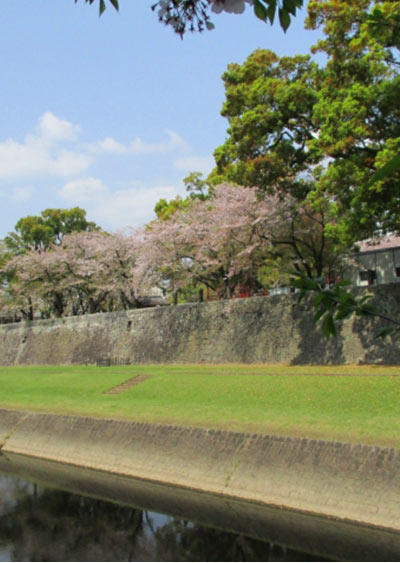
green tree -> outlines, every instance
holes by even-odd
[[[160,199],[156,204],[154,208],[154,211],[159,219],[166,220],[177,211],[183,209],[187,206],[188,202],[188,198],[183,199],[179,196],[176,196],[173,200],[168,201],[164,198]]]
[[[227,181],[255,187],[268,192],[289,193],[299,199],[304,199],[310,189],[311,167],[316,165],[321,159],[321,153],[309,151],[307,146],[317,133],[317,127],[313,122],[313,108],[317,100],[317,90],[320,72],[316,64],[312,62],[309,56],[279,57],[270,50],[257,50],[251,54],[243,64],[231,64],[222,77],[225,86],[226,98],[221,113],[229,121],[228,136],[224,144],[216,149],[214,154],[217,166],[209,177],[209,182],[216,183]]]
[[[396,2],[361,0],[349,2],[332,0],[319,1],[311,0],[308,6],[309,15],[307,25],[311,29],[322,28],[324,36],[312,50],[326,54],[327,60],[313,113],[314,121],[318,124],[319,135],[308,144],[310,150],[319,151],[329,161],[316,186],[316,193],[328,193],[337,200],[343,218],[347,228],[359,238],[368,236],[379,231],[399,231],[400,225],[399,174],[394,174],[371,184],[375,171],[394,158],[400,147],[400,85],[398,47],[388,40],[388,34],[378,35],[370,17],[378,10],[394,19],[400,16],[400,4]]]
[[[92,231],[100,229],[95,223],[91,222],[86,219],[86,211],[78,207],[68,209],[46,209],[38,216],[28,216],[20,219],[15,226],[15,232],[11,232],[5,237],[4,242],[7,249],[14,254],[20,254],[29,249],[34,249],[36,250],[45,249],[53,243],[57,244],[61,243],[63,236],[73,232]]]
[[[330,202],[333,216],[337,217],[334,228],[348,243],[380,232],[400,230],[399,172],[392,166],[392,174],[375,177],[376,171],[397,157],[400,147],[400,85],[398,47],[398,20],[400,16],[400,3],[380,0],[359,0],[350,2],[343,0],[311,0],[309,4],[307,26],[314,29],[322,28],[324,36],[312,50],[327,55],[326,65],[321,69],[306,56],[280,58],[269,51],[255,51],[242,65],[232,64],[223,76],[227,97],[221,112],[229,121],[228,136],[224,144],[215,150],[217,166],[208,179],[213,182],[230,181],[285,195],[289,193],[301,200],[305,198],[312,203]],[[389,30],[380,36],[376,31],[377,8]],[[327,225],[327,232],[334,227]]]
[[[388,11],[386,6],[385,12],[380,6],[376,6],[368,17],[369,30],[372,36],[378,39],[388,47],[394,47],[400,51],[400,14],[394,11]],[[391,159],[381,168],[375,173],[366,186],[366,190],[375,183],[381,180],[389,177],[400,170],[400,151],[398,154]]]
[[[196,199],[205,200],[210,197],[210,189],[212,192],[212,188],[210,185],[200,172],[192,172],[182,180],[188,193],[191,199]]]
[[[155,205],[154,210],[159,219],[166,220],[179,210],[182,210],[188,207],[190,200],[197,199],[203,201],[209,198],[213,190],[213,189],[209,182],[203,178],[202,173],[198,172],[192,172],[182,180],[189,195],[185,199],[178,196],[168,202],[165,198],[160,199]]]

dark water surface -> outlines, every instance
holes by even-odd
[[[0,561],[314,561],[318,559],[290,549],[241,535],[214,529],[178,518],[120,505],[67,492],[40,487],[12,477],[0,476],[1,503],[0,508]]]
[[[364,560],[399,561],[400,549],[399,535],[278,509],[165,486],[156,484],[21,456],[0,456],[0,561],[316,561],[335,560],[360,561]]]

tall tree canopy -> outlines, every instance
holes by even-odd
[[[309,56],[279,57],[270,50],[257,50],[241,65],[232,63],[222,77],[225,85],[226,97],[221,114],[229,120],[228,137],[224,144],[216,149],[214,155],[218,166],[210,176],[210,181],[218,183],[224,180],[250,186],[256,186],[265,191],[278,191],[295,195],[300,198],[304,197],[309,189],[306,173],[321,159],[320,154],[308,150],[308,144],[318,132],[317,126],[313,122],[313,108],[317,101],[317,88],[320,72],[316,64],[311,61]]]
[[[86,211],[78,207],[69,209],[46,209],[38,216],[27,216],[20,219],[15,226],[15,231],[8,234],[4,240],[6,246],[8,250],[14,253],[22,253],[29,249],[34,249],[36,250],[45,249],[52,244],[59,244],[65,235],[75,232],[90,231],[98,230],[97,224],[86,219]]]
[[[313,50],[325,53],[328,58],[314,113],[320,129],[319,138],[310,144],[331,160],[317,187],[320,192],[324,190],[336,197],[342,209],[350,209],[350,228],[361,236],[368,236],[379,230],[400,230],[400,219],[399,175],[393,175],[367,188],[368,182],[376,170],[393,158],[400,148],[400,98],[399,49],[390,42],[385,34],[377,35],[371,25],[371,15],[378,11],[392,19],[400,16],[400,2],[360,0],[350,2],[318,1],[312,0],[309,4],[308,26],[312,28],[322,27],[325,37],[318,42]]]
[[[208,179],[217,183],[224,180],[252,186],[283,195],[289,194],[302,200],[307,197],[309,202],[329,202],[338,219],[335,226],[349,241],[383,231],[400,231],[399,173],[388,176],[373,184],[369,183],[375,172],[398,153],[400,148],[400,88],[398,35],[400,16],[400,3],[380,0],[309,0],[307,27],[322,29],[324,36],[312,50],[327,55],[326,65],[321,69],[306,56],[280,58],[270,51],[256,50],[242,65],[231,64],[223,77],[227,94],[222,113],[229,121],[228,138],[215,152],[217,166]],[[383,28],[385,33],[376,33]]]

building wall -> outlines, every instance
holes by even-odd
[[[364,271],[372,270],[376,272],[376,284],[400,283],[400,276],[396,276],[396,268],[400,268],[400,247],[381,250],[373,250],[356,254],[354,257],[352,265],[346,270],[344,275],[345,279],[349,279],[354,285],[359,286],[368,285],[368,282],[360,280],[360,272]]]
[[[0,365],[37,364],[77,364],[94,363],[102,358],[127,358],[132,363],[224,363],[228,362],[302,364],[347,364],[367,363],[400,364],[400,348],[391,338],[375,340],[372,327],[379,325],[371,320],[355,318],[344,322],[337,339],[325,339],[320,329],[312,324],[313,308],[311,303],[297,304],[296,295],[282,295],[163,307],[32,322],[28,324],[24,322],[0,326]],[[400,284],[374,287],[379,308],[400,318]]]

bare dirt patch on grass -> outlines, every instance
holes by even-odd
[[[153,376],[149,374],[140,374],[133,377],[114,387],[105,392],[105,394],[112,395],[120,394],[134,386],[139,384],[147,379],[151,378]]]

